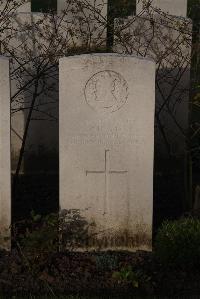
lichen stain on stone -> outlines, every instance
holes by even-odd
[[[138,232],[135,234],[131,233],[127,230],[123,230],[125,231],[114,232],[110,234],[105,235],[101,237],[95,236],[97,237],[89,237],[87,246],[88,250],[95,248],[99,250],[111,250],[109,249],[118,250],[126,250],[135,251],[139,249],[142,249],[151,250],[152,245],[151,238],[147,233],[143,232]]]
[[[113,232],[115,231],[104,233],[106,232],[94,233],[89,233],[86,239],[82,242],[81,241],[81,246],[80,248],[80,244],[75,245],[75,250],[80,251],[91,251],[95,250],[99,251],[114,250],[118,251],[121,250],[135,251],[140,250],[152,251],[152,240],[151,235],[144,231],[138,230],[137,233],[132,233],[126,229],[124,230],[119,231]]]
[[[102,49],[97,49],[94,45],[93,50],[93,52],[91,48],[90,51],[90,53],[87,53],[92,55],[85,55],[85,61],[84,59],[83,69],[89,69],[87,68],[92,67],[95,71],[99,65],[103,64],[104,60],[103,62],[102,57],[104,58],[104,56],[101,57],[101,54],[106,53],[106,49],[103,45],[101,48]],[[91,59],[92,56],[95,59]],[[94,54],[95,52],[95,56]]]
[[[146,224],[142,223],[135,223],[133,227],[128,226],[128,218],[126,224],[120,227],[113,227],[112,224],[105,223],[106,219],[104,219],[104,225],[103,223],[103,219],[97,221],[94,217],[87,215],[87,211],[83,216],[83,212],[79,210],[63,210],[64,219],[66,219],[66,224],[63,228],[62,235],[62,248],[69,250],[72,248],[76,251],[108,251],[106,250],[120,251],[124,250],[133,252],[139,250],[152,251],[152,242],[151,227]]]

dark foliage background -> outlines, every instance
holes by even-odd
[[[43,11],[41,12],[46,12],[50,9],[51,10],[55,10],[56,12],[57,8],[57,0],[32,0],[31,3],[32,7],[32,11],[37,12]]]

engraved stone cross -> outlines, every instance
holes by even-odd
[[[129,172],[125,170],[110,170],[110,158],[109,154],[110,150],[105,150],[105,165],[104,170],[100,171],[87,171],[86,169],[86,177],[89,174],[104,174],[105,180],[105,189],[104,206],[104,215],[105,215],[107,210],[106,208],[108,205],[108,201],[109,183],[109,176],[113,174],[125,174]]]

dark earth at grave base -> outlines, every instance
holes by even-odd
[[[191,269],[191,271],[182,271],[174,268],[168,269],[163,269],[153,256],[152,253],[142,252],[131,253],[123,252],[109,252],[100,254],[94,253],[57,253],[44,257],[37,261],[36,269],[32,264],[32,273],[22,254],[14,250],[11,254],[1,251],[0,254],[0,295],[13,295],[20,294],[24,296],[27,294],[51,294],[52,291],[56,294],[73,294],[78,293],[82,295],[98,295],[105,294],[115,297],[121,294],[123,299],[129,295],[152,295],[169,296],[169,299],[176,295],[189,297],[200,293],[200,269]],[[116,280],[113,275],[114,272],[119,271],[124,267],[131,268],[134,273],[141,273],[133,283],[127,280]],[[114,260],[118,263],[102,263],[103,258],[110,262]]]
[[[75,253],[63,252],[42,255],[37,257],[31,258],[31,266],[27,261],[26,254],[18,249],[13,249],[12,253],[0,252],[0,294],[28,294],[26,293],[38,294],[55,292],[57,294],[80,293],[81,295],[86,294],[111,294],[115,297],[116,295],[122,294],[122,298],[135,294],[152,294],[168,296],[170,298],[175,295],[184,296],[189,299],[192,294],[200,294],[200,269],[193,269],[187,270],[171,268],[167,270],[161,266],[152,253],[141,252],[133,253],[123,252],[93,253]],[[19,182],[17,189],[16,196],[13,200],[12,207],[12,219],[13,223],[26,218],[30,218],[31,211],[35,211],[36,214],[46,215],[53,212],[54,213],[58,211],[59,207],[58,201],[59,197],[59,180],[58,175],[38,175],[36,176],[21,176]],[[179,191],[177,187],[179,185],[176,180],[172,181],[172,176],[157,176],[154,188],[154,235],[164,219],[177,219],[183,212],[181,202],[181,198],[177,197]],[[124,272],[124,278],[128,272],[137,273],[136,278],[132,281],[124,279],[117,279],[113,277],[113,272]]]

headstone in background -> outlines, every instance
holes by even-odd
[[[138,15],[144,12],[149,5],[150,3],[151,8],[151,12],[155,13],[156,12],[158,13],[163,12],[171,15],[185,17],[187,16],[187,0],[137,0],[136,9],[136,14]]]
[[[29,72],[34,75],[37,71],[32,59],[25,66],[23,59],[28,62],[30,54],[32,58],[39,55],[42,61],[44,54],[52,55],[49,50],[52,46],[52,39],[57,41],[56,51],[62,56],[67,55],[72,52],[76,52],[78,48],[85,48],[89,49],[91,45],[97,47],[105,49],[106,41],[106,23],[107,5],[103,0],[98,2],[91,0],[88,5],[84,8],[84,12],[78,12],[72,8],[78,9],[74,0],[69,6],[69,11],[64,18],[61,12],[56,19],[52,15],[41,13],[18,13],[10,17],[13,29],[13,33],[8,42],[9,50],[15,52],[17,56],[23,61],[24,69],[28,71],[28,75],[25,70],[19,77],[17,72],[13,72],[13,69],[18,69],[18,63],[14,60],[15,62],[12,70],[11,85],[12,96],[17,94],[12,102],[12,170],[15,171],[18,161],[27,117],[31,103],[33,91],[33,86],[29,86],[18,93],[19,86],[24,85],[30,80]],[[38,172],[48,171],[52,173],[57,172],[58,165],[56,163],[58,155],[58,68],[50,68],[49,75],[42,76],[45,82],[45,91],[37,99],[30,126],[28,132],[28,137],[26,141],[26,149],[23,161],[23,167],[21,167],[21,172],[37,173]],[[55,22],[56,20],[57,32],[55,37],[52,33],[55,29]],[[9,36],[9,29],[4,30],[5,35]],[[60,4],[64,5],[66,1],[58,2],[58,8]],[[10,55],[6,51],[5,55]],[[73,10],[74,14],[69,13]]]
[[[114,51],[120,54],[134,54],[140,57],[145,57],[153,59],[157,64],[156,89],[156,110],[159,114],[160,126],[157,123],[157,133],[156,144],[159,144],[159,150],[164,156],[175,155],[185,155],[185,144],[188,127],[189,101],[190,75],[191,51],[192,23],[189,19],[167,16],[155,15],[152,23],[151,13],[141,17],[129,17],[125,19],[117,19],[115,23],[115,32]]]
[[[60,29],[55,35],[53,19],[51,14],[38,13],[32,13],[32,37],[35,41],[32,51],[32,57],[37,57],[37,63],[33,64],[29,70],[33,77],[28,79],[30,80],[34,78],[34,74],[37,72],[37,68],[41,61],[43,61],[43,57],[46,57],[45,62],[41,69],[43,73],[42,78],[39,82],[39,90],[43,90],[42,91],[35,101],[35,108],[32,114],[32,120],[30,124],[26,146],[26,151],[24,159],[24,169],[25,173],[34,173],[41,172],[58,173],[58,104],[59,100],[58,87],[58,67],[55,61],[58,60],[57,54],[60,46],[58,40],[60,37],[64,41],[64,39],[60,33]],[[30,93],[25,93],[27,106],[29,107],[34,93],[34,88],[32,88]],[[58,47],[54,52],[53,44]],[[48,57],[50,57],[50,62],[48,61]]]
[[[106,45],[107,31],[107,0],[79,0],[81,1],[58,0],[57,5],[57,10],[61,20],[63,33],[68,41],[68,49],[65,51],[76,48],[90,50],[93,49],[105,49]]]
[[[77,2],[82,3],[91,8],[93,7],[96,11],[98,14],[98,12],[103,15],[101,16],[106,16],[107,14],[107,0],[80,0],[82,1],[77,1]],[[57,0],[57,9],[58,13],[62,13],[63,10],[67,9],[67,7],[70,1],[68,0]],[[76,3],[76,2],[75,0],[74,3]]]
[[[0,11],[4,12],[5,11],[7,15],[10,11],[10,13],[19,12],[17,13],[31,12],[31,0],[24,1],[25,2],[23,4],[19,4],[23,2],[23,1],[19,0],[21,1],[10,1],[10,3],[9,4],[9,0],[2,0],[0,4]]]
[[[171,213],[170,209],[174,211],[174,215],[178,216],[182,212],[183,204],[186,198],[187,193],[183,186],[187,186],[186,179],[187,145],[186,143],[189,125],[189,100],[190,78],[191,51],[192,39],[192,24],[190,19],[161,13],[152,15],[151,9],[147,9],[139,16],[129,17],[125,19],[116,19],[115,24],[115,32],[114,51],[120,54],[133,54],[144,57],[154,59],[157,65],[156,70],[156,107],[155,130],[155,172],[156,176],[155,183],[155,202],[168,204],[168,212],[165,206],[165,216]],[[175,0],[172,7],[175,7]]]
[[[3,35],[6,48],[2,47],[2,49],[4,52],[4,56],[11,57],[10,53],[14,53],[13,56],[15,57],[10,64],[11,74],[11,95],[12,99],[11,110],[11,136],[12,166],[12,170],[15,171],[18,162],[22,141],[25,125],[25,118],[29,110],[22,110],[27,106],[29,102],[28,98],[30,95],[31,86],[27,84],[27,88],[21,88],[25,86],[29,79],[27,74],[29,73],[32,67],[32,62],[29,56],[33,51],[33,31],[29,28],[31,28],[31,22],[32,17],[30,12],[24,13],[19,12],[10,16],[9,19],[10,26],[9,27],[4,29]],[[12,31],[11,35],[10,32],[10,27],[11,27]],[[21,167],[21,172],[23,172],[23,167]],[[23,67],[19,68],[21,64]]]
[[[30,12],[31,14],[31,0],[29,1],[26,2],[28,3],[25,3],[18,8],[20,9],[17,9],[18,12],[23,13],[29,13]]]
[[[9,67],[9,60],[1,56],[0,59],[0,171],[1,169],[0,178],[0,248],[6,249],[10,249],[10,236],[11,214],[11,177],[10,154],[10,90]]]
[[[152,237],[153,190],[154,122],[155,90],[155,63],[150,60],[142,59],[132,56],[123,56],[115,54],[96,54],[92,55],[83,55],[64,58],[60,60],[60,189],[60,208],[72,213],[77,212],[86,222],[89,226],[88,233],[80,247],[87,249],[135,250],[140,249],[150,250]],[[83,224],[80,229],[84,232]]]
[[[50,56],[51,41],[56,38],[52,33],[52,19],[51,15],[40,13],[18,13],[10,17],[13,30],[13,34],[9,38],[9,29],[4,29],[4,35],[8,40],[8,47],[9,51],[5,51],[5,55],[9,56],[12,52],[17,59],[12,59],[11,68],[11,87],[12,105],[11,109],[12,115],[11,121],[12,127],[11,133],[12,153],[12,172],[16,170],[17,165],[27,118],[33,97],[34,91],[34,84],[32,84],[32,79],[37,77],[37,68],[41,61],[43,61],[45,55]],[[25,153],[23,157],[23,164],[21,168],[21,173],[35,173],[47,171],[52,173],[58,171],[58,94],[58,68],[52,63],[52,68],[50,64],[42,66],[44,85],[40,84],[42,92],[40,96],[37,97],[28,132],[26,143]],[[33,61],[37,55],[37,63]],[[20,64],[24,66],[20,69]],[[45,70],[49,68],[49,72]]]

